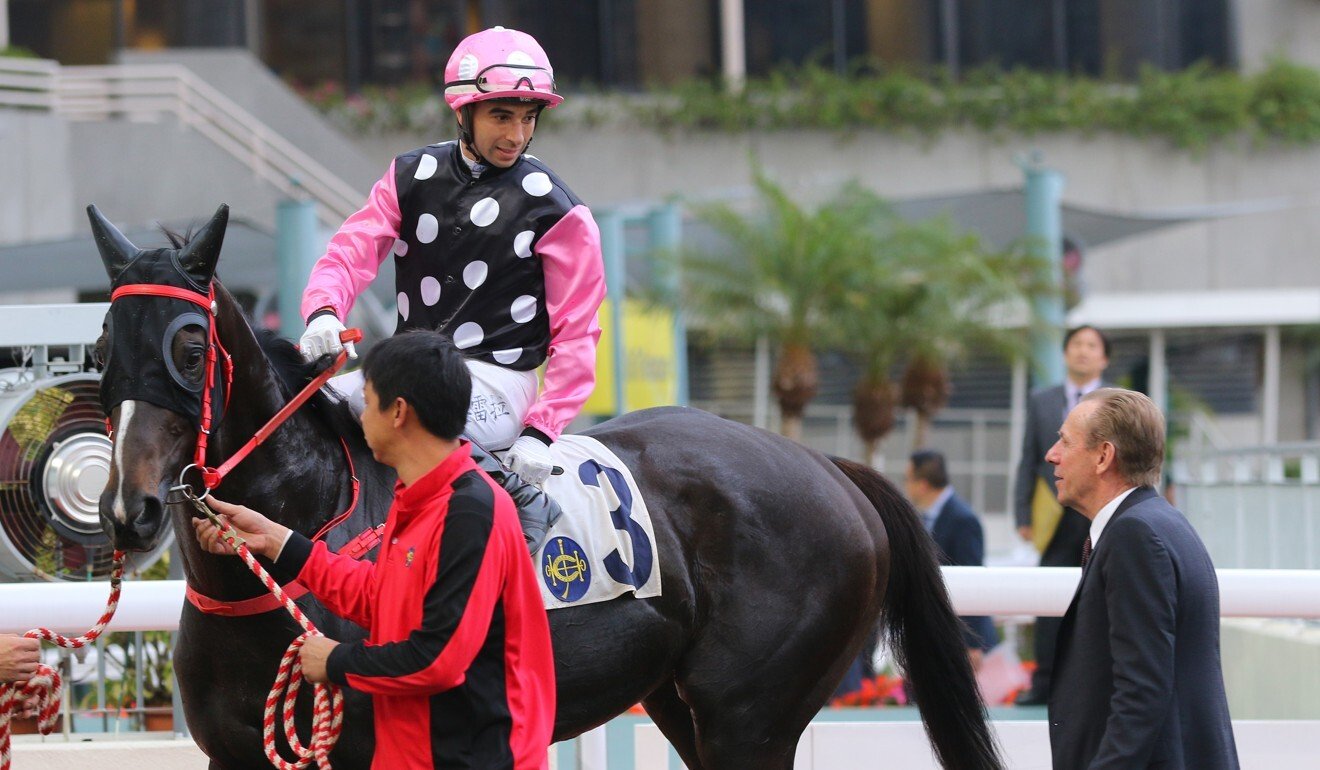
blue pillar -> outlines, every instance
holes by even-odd
[[[1027,247],[1031,254],[1047,264],[1050,284],[1057,289],[1054,293],[1033,297],[1032,308],[1035,322],[1031,334],[1033,383],[1037,387],[1061,383],[1066,375],[1061,347],[1064,332],[1065,314],[1063,291],[1061,203],[1064,179],[1060,173],[1046,167],[1037,153],[1030,158],[1019,162],[1026,176],[1025,193]]]
[[[278,301],[280,316],[280,336],[297,340],[306,326],[300,308],[302,294],[313,266],[320,255],[320,240],[313,201],[286,199],[279,202],[276,215],[277,243],[277,255],[279,267]]]
[[[675,203],[671,202],[662,205],[652,211],[649,218],[651,245],[653,249],[672,253],[680,249],[682,220],[680,207]],[[686,328],[684,315],[680,307],[675,303],[673,314],[675,345],[675,374],[676,382],[675,403],[684,406],[688,405],[689,393]],[[674,297],[678,297],[681,285],[681,277],[677,268],[678,261],[674,260],[674,267],[664,279],[667,283],[666,287]]]
[[[626,397],[626,375],[624,315],[626,286],[624,218],[616,211],[601,211],[595,216],[601,233],[601,241],[607,287],[607,295],[610,301],[610,341],[614,362],[614,399],[616,416],[627,412]]]

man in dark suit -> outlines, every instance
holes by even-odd
[[[1067,378],[1064,383],[1034,392],[1029,401],[1023,444],[1014,491],[1014,512],[1019,534],[1026,541],[1035,543],[1041,553],[1040,566],[1079,566],[1082,546],[1089,524],[1082,515],[1066,506],[1058,513],[1052,467],[1045,461],[1045,453],[1055,442],[1059,428],[1069,410],[1085,395],[1102,386],[1101,376],[1108,364],[1111,350],[1110,341],[1103,333],[1091,326],[1082,326],[1067,332],[1063,346]],[[1037,666],[1032,678],[1032,687],[1017,698],[1018,705],[1045,705],[1054,664],[1056,640],[1059,626],[1059,618],[1037,618],[1035,629],[1035,657]],[[1054,507],[1058,522],[1033,520],[1033,508]]]
[[[1216,572],[1204,545],[1186,518],[1155,491],[1164,457],[1165,434],[1163,414],[1147,396],[1131,391],[1105,387],[1088,395],[1071,411],[1046,459],[1055,467],[1059,500],[1090,519],[1080,582],[1060,628],[1058,657],[1049,699],[1050,738],[1055,770],[1086,768],[1188,768],[1196,770],[1235,770],[1239,766],[1223,683],[1219,641],[1220,613]]]
[[[904,474],[907,496],[914,503],[940,551],[939,556],[941,564],[951,566],[984,566],[984,538],[982,524],[974,512],[955,492],[949,481],[945,458],[938,451],[924,450],[912,454]],[[979,668],[984,652],[993,647],[997,640],[997,634],[991,618],[985,616],[961,617],[966,626],[965,638],[974,669]]]

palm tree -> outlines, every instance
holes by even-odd
[[[764,335],[776,346],[776,361],[771,385],[781,411],[783,435],[800,440],[803,413],[818,390],[819,376],[816,349],[839,341],[838,309],[840,293],[847,284],[868,238],[868,223],[876,216],[878,199],[850,185],[825,204],[811,211],[791,199],[783,189],[758,172],[755,178],[759,207],[753,214],[744,214],[726,205],[711,205],[695,213],[721,236],[728,248],[717,252],[689,252],[682,257],[683,289],[680,301],[713,332],[751,340]]]
[[[912,448],[925,446],[933,416],[947,404],[950,392],[948,366],[973,351],[988,352],[1010,357],[1021,352],[1026,340],[1020,329],[1004,324],[1006,314],[1025,317],[1020,311],[1032,296],[1050,290],[1047,273],[1038,259],[1017,246],[1002,250],[988,250],[974,234],[960,233],[945,219],[924,223],[916,254],[926,275],[907,319],[914,332],[903,377],[900,404],[915,411],[917,421]]]
[[[872,463],[878,443],[894,425],[893,409],[896,404],[913,409],[917,418],[913,449],[925,445],[933,416],[947,404],[950,390],[947,366],[974,349],[1010,353],[1022,344],[1022,335],[995,318],[1042,287],[1042,274],[1036,261],[1020,249],[988,250],[975,235],[959,232],[944,219],[907,223],[893,216],[879,224],[876,256],[855,277],[845,326],[849,347],[862,363],[862,375],[854,395],[854,420]],[[891,373],[898,362],[906,362],[900,386],[893,384]]]
[[[853,392],[853,423],[864,445],[864,455],[868,463],[876,466],[878,445],[893,428],[900,391],[892,376],[893,370],[912,346],[916,328],[912,322],[915,305],[926,277],[915,255],[921,232],[920,228],[905,222],[888,208],[869,224],[872,240],[866,258],[858,265],[845,293],[841,321],[847,348],[860,363],[860,375]]]

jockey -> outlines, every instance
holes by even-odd
[[[384,258],[394,255],[398,312],[396,332],[420,327],[445,332],[466,356],[474,385],[465,434],[477,445],[492,451],[504,450],[507,467],[475,450],[478,465],[506,488],[518,506],[529,548],[534,552],[561,511],[539,488],[553,470],[549,447],[579,412],[595,385],[595,351],[600,332],[597,315],[605,290],[599,231],[590,211],[542,161],[526,154],[542,109],[560,104],[549,59],[534,38],[522,32],[496,27],[468,36],[457,46],[446,65],[444,98],[458,119],[459,139],[424,147],[397,156],[362,208],[347,219],[313,269],[300,307],[308,325],[299,345],[309,361],[345,348],[338,338],[353,302],[375,277]],[[331,380],[360,410],[362,378],[355,372]],[[543,386],[538,394],[536,368],[545,363]]]

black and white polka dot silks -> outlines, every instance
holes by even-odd
[[[535,242],[581,202],[543,163],[526,155],[508,169],[486,167],[478,178],[473,176],[455,141],[421,148],[396,157],[394,169],[401,218],[398,238],[394,245],[399,331],[414,328],[438,329],[451,335],[456,345],[471,357],[522,371],[536,368],[545,360],[550,340],[542,266],[534,254]]]

